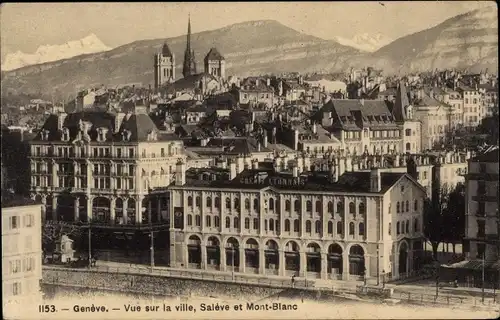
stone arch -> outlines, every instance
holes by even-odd
[[[244,241],[244,256],[245,272],[249,271],[253,273],[258,273],[259,269],[259,266],[261,262],[259,253],[260,245],[259,241],[253,237],[247,237]]]
[[[249,240],[254,240],[257,244],[259,247],[259,249],[262,244],[260,240],[259,242],[259,238],[251,236],[247,236],[242,239],[242,243],[245,244],[247,244]]]
[[[208,246],[209,244],[209,240],[217,240],[218,246],[220,246],[222,242],[222,240],[220,236],[215,234],[210,234],[212,235],[207,235],[204,237],[204,241],[203,243]]]
[[[239,270],[241,257],[240,256],[240,247],[244,244],[240,238],[235,236],[228,236],[224,241],[224,245],[223,249],[225,250],[226,260],[226,267],[231,268],[228,270],[235,270],[233,271]]]
[[[324,248],[322,244],[321,243],[314,240],[308,240],[310,241],[306,241],[304,245],[304,247],[307,251],[307,247],[308,248],[310,244],[314,244],[318,246],[320,250],[320,252],[324,252]]]
[[[329,278],[334,279],[342,279],[343,270],[344,250],[342,243],[335,242],[331,242],[325,245],[327,256],[327,273],[329,274]]]
[[[349,274],[361,278],[365,276],[366,270],[365,256],[367,252],[366,247],[359,243],[355,243],[348,246],[349,268]],[[362,279],[357,279],[360,280]]]
[[[300,263],[301,265],[300,257],[300,253],[302,250],[300,243],[294,240],[286,240],[283,245],[283,249],[285,257],[285,275],[288,276],[297,275],[300,270]]]
[[[398,272],[399,276],[405,275],[409,270],[409,252],[410,248],[408,243],[405,239],[398,244],[398,252],[397,250],[398,256]]]
[[[267,238],[268,239],[263,239],[262,243],[264,244],[264,249],[267,250],[278,250],[280,249],[280,245],[279,242],[273,239]]]
[[[206,259],[207,269],[220,269],[221,261],[221,256],[220,252],[221,248],[221,238],[217,235],[209,235],[204,237],[204,241],[206,253]]]

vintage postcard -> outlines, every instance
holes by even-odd
[[[500,279],[498,23],[497,3],[484,1],[360,2],[5,3],[0,6],[1,54],[2,307],[4,319],[394,319],[495,318],[500,315]]]

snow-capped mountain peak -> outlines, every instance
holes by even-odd
[[[335,41],[343,45],[353,47],[360,50],[364,51],[373,52],[388,44],[394,40],[382,34],[378,33],[374,34],[364,33],[355,35],[352,39],[345,38],[338,36],[334,37]]]
[[[79,40],[69,41],[60,45],[42,45],[37,48],[34,54],[24,53],[18,50],[17,52],[7,54],[3,60],[1,67],[2,71],[7,71],[17,69],[25,66],[60,60],[69,58],[84,54],[94,53],[111,50],[111,48],[106,45],[93,33]]]

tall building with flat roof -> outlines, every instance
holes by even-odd
[[[42,295],[40,289],[40,281],[42,277],[42,265],[41,204],[29,199],[9,194],[6,190],[2,195],[2,291],[4,315],[8,317],[20,316],[24,306],[37,304],[41,302]]]

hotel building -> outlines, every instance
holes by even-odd
[[[363,279],[365,270],[367,278],[375,278],[383,272],[395,279],[418,268],[421,264],[423,241],[422,210],[426,190],[407,173],[382,173],[376,168],[368,172],[347,172],[340,176],[335,174],[336,166],[332,161],[329,171],[308,171],[301,160],[289,160],[285,168],[273,166],[272,162],[253,163],[240,171],[236,165],[236,161],[230,161],[227,169],[210,170],[196,169],[185,170],[184,164],[179,161],[176,171],[178,177],[170,188],[170,261],[172,267],[208,270],[231,271],[250,274],[285,276],[293,275],[315,279]]]

